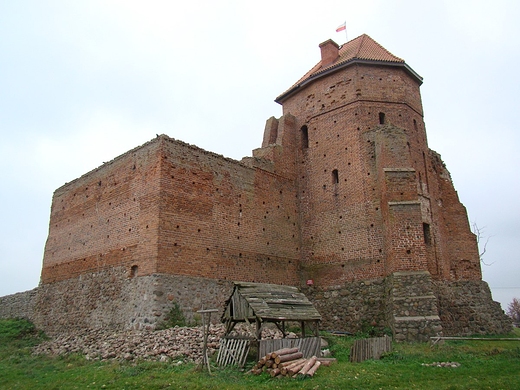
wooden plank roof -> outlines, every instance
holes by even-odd
[[[252,312],[253,316],[264,321],[314,321],[321,320],[321,316],[314,306],[298,288],[290,286],[257,283],[235,282],[234,290],[226,305],[239,305],[246,304],[249,310],[229,310],[228,306],[224,312],[224,316],[231,316],[233,320],[241,321],[245,319],[239,316],[229,314],[236,313]]]

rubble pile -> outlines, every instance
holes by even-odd
[[[176,327],[164,330],[152,331],[128,331],[116,333],[100,329],[85,330],[75,334],[62,335],[38,345],[32,353],[39,354],[62,355],[76,353],[85,355],[87,359],[92,360],[122,359],[129,360],[140,359],[162,361],[177,359],[199,363],[202,359],[203,341],[203,327]],[[208,337],[208,355],[214,354],[219,346],[219,340],[224,334],[224,325],[210,325]]]

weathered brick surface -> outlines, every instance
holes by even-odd
[[[295,92],[282,98],[283,117],[267,119],[261,147],[239,162],[172,139],[163,135],[57,189],[54,195],[36,310],[38,322],[46,326],[98,326],[132,327],[153,326],[173,300],[179,302],[189,318],[195,309],[223,301],[232,280],[276,283],[303,286],[308,279],[314,281],[310,292],[331,327],[355,328],[356,320],[393,325],[395,333],[423,339],[438,327],[434,320],[422,334],[413,331],[416,316],[401,315],[409,309],[406,299],[388,301],[393,292],[380,287],[396,275],[411,272],[451,286],[456,282],[481,283],[481,271],[476,238],[470,230],[465,208],[459,200],[449,174],[439,155],[428,148],[418,79],[401,65],[353,61],[350,65],[302,84]],[[337,49],[331,41],[323,49],[329,62]],[[458,310],[455,304],[444,304],[444,310]],[[484,329],[500,329],[485,321]],[[436,302],[424,300],[426,306]]]

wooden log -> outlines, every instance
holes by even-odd
[[[263,372],[262,369],[254,369],[250,371],[255,375],[259,375]]]
[[[280,369],[276,368],[277,369],[273,369],[270,373],[271,378],[272,377],[277,377],[275,376],[280,375]]]
[[[320,361],[321,365],[324,366],[330,366],[332,364],[337,362],[337,359],[335,358],[319,358],[316,360]]]
[[[306,360],[294,366],[287,370],[287,375],[293,376],[294,375],[298,373],[301,369],[306,364],[307,360]]]
[[[299,372],[300,374],[305,375],[306,375],[308,371],[311,367],[315,365],[317,358],[318,357],[314,356],[309,359],[308,360]]]
[[[278,356],[276,357],[275,362],[278,364],[288,361],[295,360],[303,357],[303,353],[301,352],[297,352],[295,353]]]
[[[307,360],[303,357],[295,360],[283,362],[279,364],[279,367],[282,368],[288,368],[301,362]]]
[[[300,351],[299,350],[296,346],[296,348],[283,348],[273,352],[270,354],[272,359],[274,359],[278,356],[296,353]]]
[[[288,370],[292,368],[297,365],[302,364],[300,363],[305,363],[306,359],[302,358],[296,360],[283,363],[280,364],[281,370],[281,374],[285,376],[286,375],[288,374]]]
[[[275,361],[272,359],[270,359],[266,361],[265,366],[269,368],[271,368]]]
[[[306,375],[312,377],[320,366],[321,364],[321,362],[317,360],[316,360],[314,365],[309,369]]]

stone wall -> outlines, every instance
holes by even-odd
[[[340,286],[320,288],[312,287],[307,287],[302,289],[305,295],[313,302],[319,313],[324,317],[320,327],[326,330],[335,330],[346,331],[354,333],[370,327],[376,327],[383,328],[387,326],[385,318],[385,286],[384,279],[371,279],[373,280],[357,281],[344,284]]]
[[[49,334],[68,333],[87,328],[106,328],[115,330],[138,329],[152,329],[166,317],[175,302],[181,307],[188,323],[200,319],[196,311],[205,308],[218,308],[222,314],[225,300],[230,296],[232,289],[232,282],[182,276],[158,274],[130,277],[125,267],[117,267],[82,275],[76,278],[42,285],[29,293],[15,294],[17,300],[11,296],[0,298],[0,317],[26,317],[34,321],[37,326],[43,329]],[[219,320],[220,316],[214,316],[213,321]]]
[[[31,290],[1,297],[0,298],[0,318],[25,318],[31,320],[33,319],[35,299],[37,295],[38,289],[36,288]]]
[[[437,281],[433,285],[435,294],[438,300],[439,313],[443,326],[443,336],[454,336],[478,334],[504,334],[512,331],[512,322],[510,318],[505,315],[499,303],[492,300],[491,292],[487,283],[483,281],[459,281],[455,282]]]

